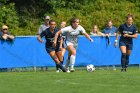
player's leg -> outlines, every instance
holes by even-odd
[[[71,68],[70,66],[70,71],[73,72],[74,71],[74,67],[76,55],[76,49],[72,46],[74,45],[69,45],[67,48],[70,53],[71,53],[70,60]]]
[[[126,62],[125,67],[127,68],[129,64],[129,57],[131,53],[132,47],[132,45],[128,45],[126,51]]]
[[[62,65],[63,65],[63,60],[62,51],[57,51],[56,54],[58,58]],[[56,63],[56,68],[58,73],[59,71],[59,69]]]
[[[60,60],[63,65],[64,60],[64,56],[66,49],[64,48],[62,48],[61,53]]]
[[[122,54],[121,56],[121,60],[122,70],[121,70],[122,72],[125,68],[126,58],[126,46],[120,46],[120,50]]]
[[[55,51],[51,51],[49,54],[51,57],[55,62],[60,69],[64,72],[66,72],[66,69],[63,67],[56,54]]]
[[[66,60],[66,64],[65,67],[68,71],[70,69],[68,68],[70,63],[70,58],[71,54],[72,53],[68,52],[68,56]]]

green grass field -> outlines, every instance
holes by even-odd
[[[126,72],[120,72],[119,68],[115,71],[111,70],[97,70],[94,72],[88,72],[85,70],[79,70],[73,73],[62,73],[64,72],[57,73],[54,71],[48,71],[28,72],[1,72],[0,75],[0,93],[140,93],[140,69],[136,68],[128,68],[130,69]]]

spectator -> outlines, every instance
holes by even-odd
[[[112,21],[110,20],[108,20],[107,23],[107,28],[106,26],[103,30],[103,34],[104,32],[105,36],[116,35],[116,30],[118,29],[114,26],[113,25]]]
[[[8,40],[14,40],[14,36],[9,33],[8,30],[8,26],[4,25],[2,27],[2,32],[1,30],[0,35],[1,39]]]
[[[49,24],[50,16],[46,16],[45,18],[45,22],[41,25],[40,26],[38,31],[38,35],[43,31],[48,28],[49,28]]]
[[[93,31],[89,33],[92,35],[97,36],[101,35],[101,36],[105,35],[103,33],[99,32],[98,26],[96,25],[94,25],[92,30]]]
[[[63,21],[61,23],[61,29],[65,27],[66,27],[66,23],[67,22]]]
[[[112,25],[112,21],[110,20],[108,20],[107,25],[107,27],[103,29],[104,36],[106,36],[107,41],[108,39],[108,44],[110,44],[110,37],[109,39],[110,35],[116,35],[116,32],[117,28]]]

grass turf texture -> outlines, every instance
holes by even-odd
[[[50,71],[26,72],[1,72],[0,75],[0,93],[139,93],[140,83],[140,69],[136,68],[129,68],[127,72],[120,72],[119,68],[115,71],[111,70],[97,70],[94,72],[88,72],[85,70],[79,70],[73,73],[62,73],[64,72],[57,73],[54,71]]]

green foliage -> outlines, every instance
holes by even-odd
[[[104,27],[106,24],[106,20],[111,19],[116,27],[120,27],[118,26],[126,21],[126,17],[129,13],[133,14],[135,18],[134,22],[138,27],[140,30],[140,21],[139,23],[140,17],[140,0],[1,0],[0,3],[0,26],[4,23],[8,24],[10,27],[12,31],[14,27],[14,29],[13,34],[18,35],[35,35],[37,34],[37,30],[39,26],[43,21],[44,16],[47,15],[51,16],[51,19],[55,19],[58,24],[58,27],[61,21],[67,21],[69,24],[69,20],[74,16],[80,18],[81,22],[80,24],[88,31],[86,32],[90,32],[93,25],[98,25],[101,31]]]
[[[19,18],[16,11],[15,10],[15,4],[13,3],[9,3],[11,4],[5,5],[0,6],[0,15],[1,13],[0,18],[0,26],[2,26],[4,24],[8,25],[10,29],[14,29],[13,30],[17,28],[18,28],[19,20]]]

